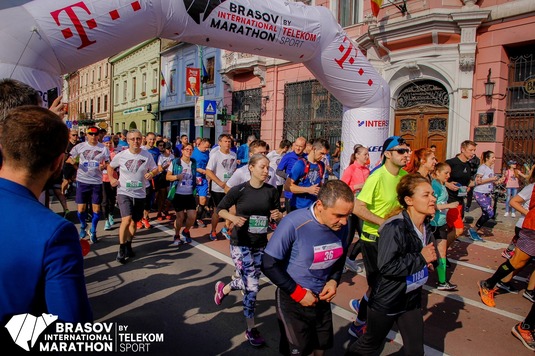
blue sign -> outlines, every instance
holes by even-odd
[[[66,121],[66,124],[67,128],[71,129],[72,127],[72,121]]]
[[[217,110],[217,104],[215,100],[205,100],[204,103],[204,113],[207,115],[215,115]]]

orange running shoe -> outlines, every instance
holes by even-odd
[[[144,218],[141,221],[144,227],[148,229],[152,227],[151,226],[148,219]]]
[[[495,293],[497,289],[496,288],[490,289],[487,287],[485,281],[479,281],[478,284],[479,290],[479,294],[481,299],[484,304],[490,307],[495,307],[496,305],[494,299],[494,293]]]
[[[141,220],[136,223],[136,227],[137,229],[141,229],[143,228],[143,224]]]

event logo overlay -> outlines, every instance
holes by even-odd
[[[164,333],[145,333],[129,331],[129,326],[115,323],[71,323],[57,322],[58,316],[44,313],[38,317],[28,314],[14,315],[5,326],[14,342],[26,351],[57,352],[150,352],[151,344],[164,342]]]

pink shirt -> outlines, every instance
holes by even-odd
[[[518,177],[512,169],[508,169],[505,173],[506,179],[506,188],[519,188],[519,184]]]
[[[354,185],[364,183],[370,173],[370,171],[368,167],[360,164],[357,160],[355,162],[346,168],[342,176],[341,180],[347,184],[351,189],[355,193]]]

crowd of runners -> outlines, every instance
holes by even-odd
[[[47,174],[35,182],[29,181],[28,188],[35,195],[55,194],[68,215],[65,195],[74,190],[80,227],[78,239],[98,243],[98,224],[104,220],[104,230],[110,230],[119,217],[117,262],[124,264],[136,256],[133,243],[137,229],[150,229],[154,220],[172,222],[175,230],[173,245],[178,246],[192,242],[190,229],[210,223],[209,240],[228,239],[235,268],[228,281],[215,283],[214,303],[222,306],[226,295],[237,290],[242,291],[246,338],[255,348],[266,343],[255,323],[255,309],[261,271],[277,286],[275,298],[281,336],[280,351],[284,354],[321,354],[334,345],[331,304],[344,271],[365,272],[368,287],[366,291],[357,291],[349,306],[357,313],[347,332],[357,339],[348,346],[347,355],[379,355],[394,323],[398,325],[406,354],[424,355],[424,325],[421,312],[422,290],[431,272],[437,273],[437,290],[455,291],[458,287],[447,279],[448,249],[462,233],[477,243],[484,243],[482,234],[496,214],[492,192],[498,183],[507,188],[506,217],[513,218],[520,214],[511,245],[501,253],[506,259],[491,278],[479,282],[477,288],[483,303],[494,308],[496,290],[515,292],[510,280],[535,256],[535,227],[534,170],[530,167],[519,169],[516,161],[509,161],[503,175],[496,175],[495,156],[491,151],[482,152],[479,161],[475,159],[477,144],[469,140],[462,142],[459,154],[443,162],[436,162],[436,147],[411,148],[402,137],[393,136],[384,141],[380,165],[370,167],[368,148],[358,144],[353,147],[350,165],[341,172],[336,168],[340,154],[339,142],[331,156],[330,143],[323,138],[282,140],[277,148],[271,152],[266,142],[253,136],[237,148],[231,135],[222,133],[213,148],[209,139],[199,137],[191,143],[185,134],[174,142],[157,134],[130,130],[114,135],[92,125],[83,132],[64,130],[70,141],[55,145],[66,150],[48,159],[51,168],[39,168]],[[27,164],[1,134],[0,141],[5,149],[5,164],[0,171],[0,188],[6,191],[5,199],[11,199],[15,182],[22,185],[20,170],[31,172],[36,168],[20,168]],[[25,106],[7,115],[2,122],[2,134],[15,129],[14,123],[26,117],[31,126],[45,118],[56,125],[59,117]],[[527,348],[534,350],[535,306],[523,321],[514,326],[511,331]],[[464,215],[473,198],[478,203],[482,215],[472,224],[465,224]],[[535,303],[533,274],[522,296]],[[90,312],[82,316],[66,315],[68,321],[89,320]],[[77,291],[84,294],[86,290],[77,283]],[[27,132],[39,132],[33,125]],[[219,231],[220,220],[226,221]],[[56,218],[54,224],[64,226]],[[75,258],[78,270],[81,262]],[[56,239],[57,231],[50,231]],[[362,264],[356,259],[361,254]]]

